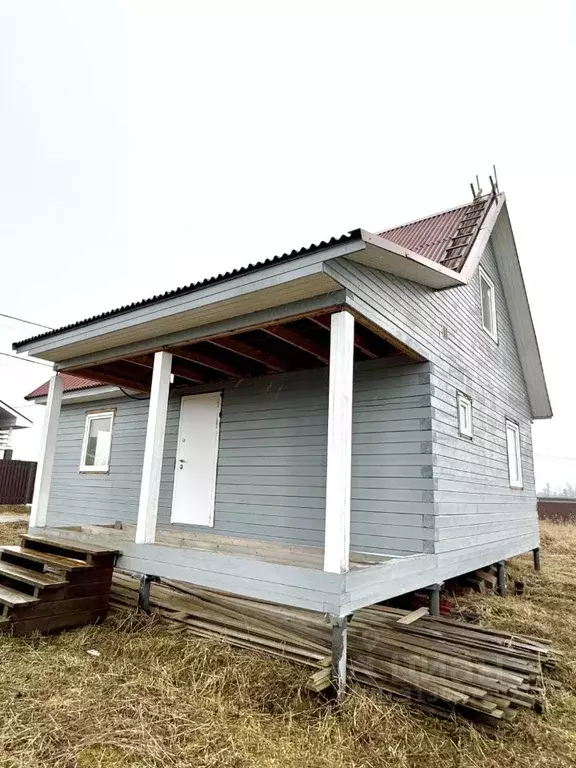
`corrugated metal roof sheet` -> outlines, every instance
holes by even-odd
[[[128,312],[138,308],[181,295],[191,293],[201,288],[246,274],[280,262],[298,258],[349,241],[360,238],[362,233],[359,228],[338,237],[283,254],[243,267],[182,287],[96,315],[86,319],[13,343],[13,349],[17,349],[25,344],[53,336],[65,331],[80,327],[113,316]]]
[[[380,235],[435,262],[440,263],[446,258],[446,250],[451,244],[453,238],[462,220],[473,210],[479,201],[472,201],[470,203],[380,232]]]
[[[63,392],[87,389],[107,385],[101,382],[97,382],[88,378],[65,373],[61,373],[61,377],[63,381]],[[49,380],[24,397],[28,400],[47,395],[49,387]]]
[[[476,200],[464,205],[383,231],[379,234],[395,243],[440,264],[448,256],[447,251],[461,222],[480,201]],[[330,248],[343,242],[361,237],[361,230],[357,229],[344,235],[262,261],[155,296],[117,308],[83,320],[14,343],[12,348],[16,349],[30,342],[48,338],[62,332],[83,326],[151,304],[181,295],[187,294],[204,287],[264,268],[279,262],[298,258],[320,250]],[[448,263],[453,269],[460,269],[464,263],[462,258],[459,263]]]

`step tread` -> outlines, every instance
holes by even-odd
[[[46,553],[36,550],[30,549],[17,545],[0,546],[0,553],[4,552],[43,564],[58,569],[71,570],[75,570],[92,568],[92,565],[80,560],[70,558],[50,553]]]
[[[20,592],[11,588],[0,585],[0,603],[13,607],[18,605],[34,603],[38,603],[39,599],[29,595]]]
[[[60,538],[56,536],[24,535],[22,540],[40,543],[65,549],[90,554],[119,554],[119,550],[104,547],[79,541],[72,539]]]
[[[28,584],[37,587],[48,587],[65,585],[68,582],[56,575],[51,573],[42,573],[24,568],[20,566],[0,560],[0,576],[5,576]]]

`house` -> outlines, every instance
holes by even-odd
[[[0,400],[0,459],[10,459],[12,456],[12,435],[14,430],[26,428],[32,426],[32,422],[16,410],[4,402]]]
[[[47,404],[43,443],[30,525],[32,533],[119,548],[120,567],[329,614],[334,634],[334,673],[341,688],[345,678],[346,618],[358,608],[420,588],[436,589],[445,580],[539,547],[530,422],[552,416],[549,398],[504,194],[495,190],[461,206],[378,234],[360,230],[17,342],[14,349],[54,363],[55,373],[48,386],[29,394],[29,399]]]

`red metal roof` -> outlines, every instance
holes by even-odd
[[[65,392],[93,388],[93,387],[106,386],[106,384],[84,377],[63,373],[61,375],[63,382],[63,391]],[[28,400],[47,395],[49,386],[49,380],[24,397]]]
[[[406,248],[435,262],[440,263],[448,257],[447,250],[450,246],[463,219],[473,212],[479,201],[473,201],[467,204],[436,214],[429,216],[380,232],[380,236],[384,237],[401,246]],[[456,268],[453,264],[450,268]]]

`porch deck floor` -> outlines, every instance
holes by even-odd
[[[192,532],[185,530],[181,526],[167,525],[157,525],[155,544],[177,548],[212,552],[232,556],[249,558],[271,563],[323,570],[324,560],[324,548],[301,545],[281,544],[270,541],[234,537],[201,532]],[[107,537],[116,549],[122,550],[122,541],[134,542],[136,530],[135,524],[122,524],[122,528],[104,525],[85,525],[50,529],[52,536],[60,531],[65,535],[76,535],[83,540]],[[359,570],[386,562],[396,557],[383,555],[350,551],[350,570]]]

